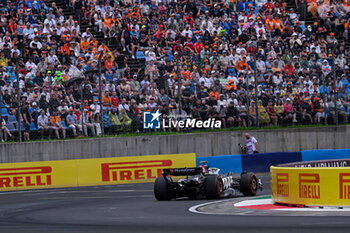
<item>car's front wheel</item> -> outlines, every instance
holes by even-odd
[[[241,187],[241,192],[242,192],[244,196],[255,196],[257,192],[259,185],[258,180],[255,175],[254,173],[248,172],[249,173],[244,173],[241,175],[241,179],[240,183]]]

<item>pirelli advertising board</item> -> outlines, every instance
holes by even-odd
[[[276,167],[272,166],[270,169],[271,176],[272,196],[273,201],[279,203],[288,204],[324,206],[350,206],[350,167]]]
[[[0,191],[6,191],[66,187],[87,186],[150,182],[153,182],[155,178],[161,176],[163,168],[194,167],[196,166],[195,154],[173,154],[171,155],[157,155],[147,156],[121,157],[94,159],[68,160],[18,163],[6,163],[0,164]]]

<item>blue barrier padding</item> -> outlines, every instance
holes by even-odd
[[[278,152],[276,153],[266,153],[247,155],[243,155],[241,156],[242,162],[242,167],[243,171],[252,172],[269,172],[270,170],[270,166],[280,164],[293,162],[297,162],[301,161],[301,152]]]
[[[326,149],[324,150],[315,150],[305,151],[301,151],[302,159],[302,161],[325,160],[334,159],[337,159],[350,158],[350,149],[336,149],[338,150],[330,149]]]
[[[215,167],[221,169],[219,173],[225,173],[232,172],[240,174],[242,171],[242,166],[241,155],[223,155],[223,156],[203,157],[198,157],[197,156],[196,161],[198,167],[200,165],[200,161],[208,161],[210,167]]]

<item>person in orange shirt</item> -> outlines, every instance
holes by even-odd
[[[113,60],[112,60],[110,55],[107,55],[104,61],[104,66],[106,69],[110,69],[114,68],[114,64]]]
[[[271,14],[267,20],[266,18],[265,25],[266,23],[266,27],[269,31],[273,31],[275,29],[275,25],[274,20],[272,15]]]
[[[252,71],[251,67],[248,64],[246,60],[246,56],[244,55],[243,54],[243,59],[237,62],[237,63],[236,67],[239,72],[251,70],[249,71]]]
[[[98,44],[98,41],[94,35],[93,37],[90,41],[90,45],[94,47],[95,48],[97,48]]]
[[[61,56],[62,55],[66,55],[70,56],[70,47],[69,43],[65,43],[67,44],[64,44],[64,47],[63,45],[60,51]]]
[[[131,18],[139,20],[141,16],[138,10],[140,10],[136,7],[134,7],[133,11],[128,14],[127,17],[128,18],[130,18],[131,20]]]
[[[107,38],[107,34],[108,34],[112,26],[112,20],[111,18],[107,13],[105,19],[104,17],[104,22],[103,27],[104,37]]]
[[[186,77],[188,79],[192,79],[190,78],[191,76],[191,72],[188,70],[186,65],[182,68],[181,75],[182,77]]]
[[[109,49],[106,45],[106,41],[102,41],[102,43],[98,48],[99,51],[101,47],[102,48],[104,53],[110,52],[109,51]]]
[[[66,137],[66,129],[62,126],[61,121],[62,121],[60,116],[59,116],[57,111],[54,111],[52,116],[50,116],[50,121],[52,128],[53,128],[58,139],[60,139],[60,135],[59,133],[60,129],[62,131],[63,139],[67,138]]]
[[[103,107],[110,107],[112,103],[112,100],[110,96],[109,92],[105,92],[105,94],[102,98],[102,101]]]
[[[345,36],[346,38],[344,39],[349,39],[350,25],[350,19],[348,19],[348,20],[345,24]]]
[[[232,79],[231,78],[228,82],[228,85],[227,83],[226,88],[227,92],[231,92],[238,89],[237,88],[237,87]]]
[[[212,91],[210,92],[209,96],[211,97],[215,97],[215,100],[218,100],[220,98],[220,94],[217,90],[215,86],[214,86]]]
[[[283,24],[281,20],[278,16],[279,15],[275,15],[274,20],[273,18],[274,28],[277,29],[279,29],[282,33],[283,28]]]
[[[80,48],[83,53],[85,53],[87,50],[90,43],[87,41],[87,37],[83,37],[83,38],[80,44]]]

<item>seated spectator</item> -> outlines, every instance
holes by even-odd
[[[48,131],[49,131],[49,138],[51,138],[52,128],[49,124],[49,119],[47,115],[46,115],[44,110],[41,110],[40,113],[39,118],[38,116],[37,123],[38,127],[40,130],[41,135],[41,139],[45,138],[44,137],[44,133]]]
[[[112,126],[113,132],[120,132],[122,129],[122,125],[119,119],[119,117],[117,113],[117,110],[113,107],[112,107],[110,112],[109,114],[109,118]]]
[[[82,127],[78,122],[76,114],[75,115],[72,108],[68,110],[70,111],[69,112],[67,116],[66,115],[66,120],[68,127],[72,129],[73,133],[73,136],[76,137],[78,136],[77,131],[78,129],[78,133],[82,131]]]
[[[61,117],[58,115],[58,111],[54,110],[56,111],[53,111],[53,115],[51,116],[50,117],[50,121],[52,129],[54,130],[56,135],[57,139],[60,139],[60,130],[62,133],[62,138],[65,139],[66,137],[66,130],[62,125],[61,121],[62,121]]]
[[[124,110],[123,108],[120,112],[119,117],[120,122],[124,131],[130,131],[131,129],[132,120],[130,118],[126,112],[125,108]]]
[[[0,136],[1,142],[5,142],[9,139],[7,138],[12,138],[13,136],[9,130],[6,126],[6,122],[5,119],[2,119],[1,124],[1,128],[0,132],[1,130],[0,134],[1,132]]]
[[[88,136],[88,130],[90,131],[92,136],[96,136],[95,125],[94,125],[92,120],[91,113],[86,107],[83,111],[83,113],[81,117],[80,115],[79,123],[83,128],[82,127],[85,136]]]

